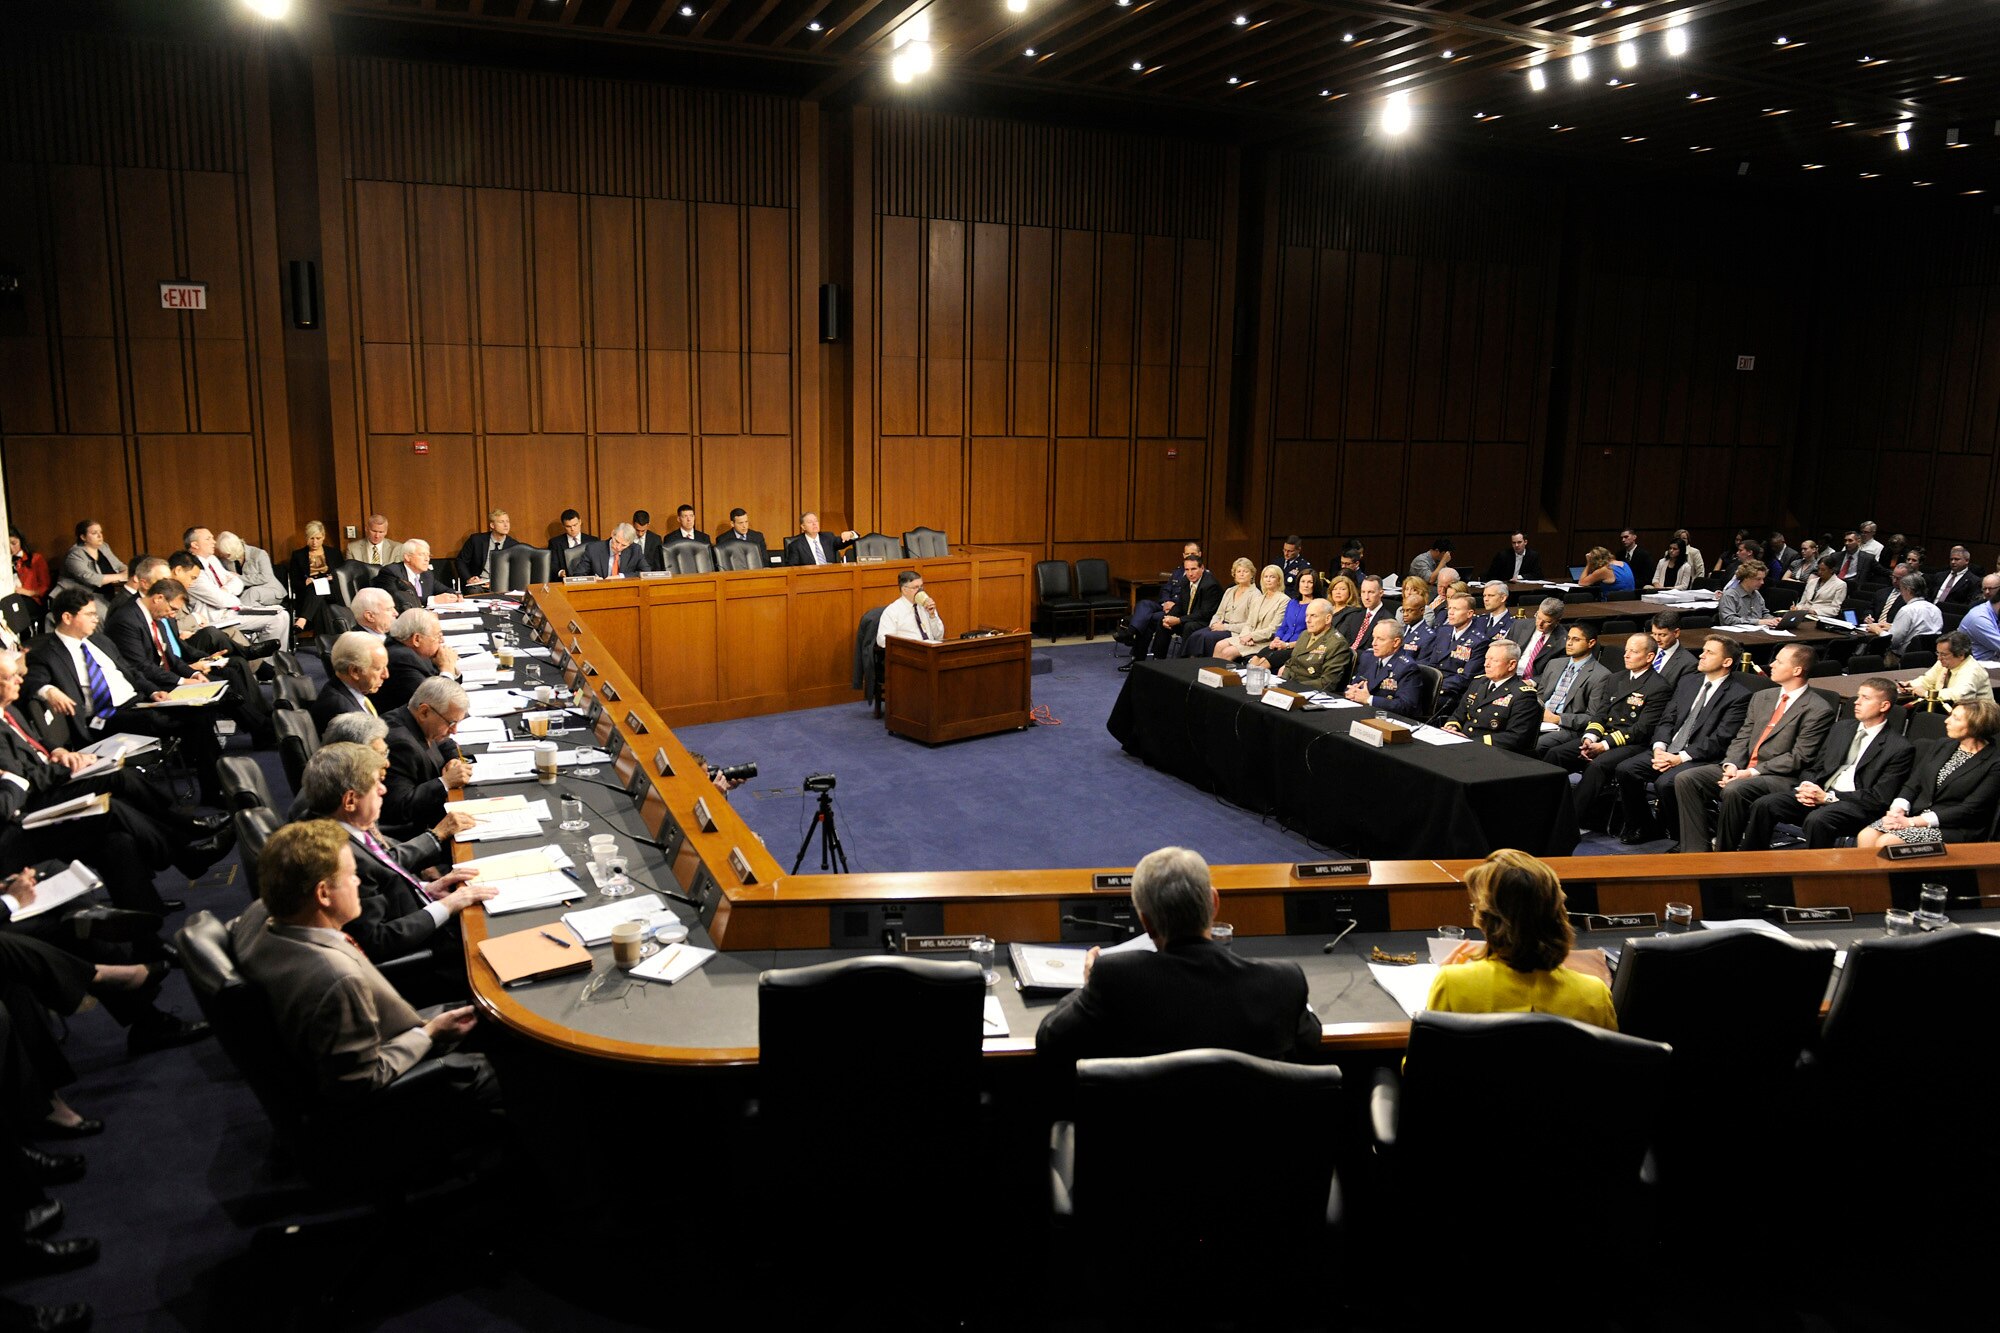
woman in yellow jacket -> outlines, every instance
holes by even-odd
[[[1615,1031],[1618,1025],[1609,989],[1602,980],[1563,966],[1575,942],[1560,881],[1550,866],[1523,852],[1502,848],[1466,873],[1475,924],[1485,935],[1485,942],[1464,944],[1440,970],[1428,993],[1427,1008],[1445,1013],[1543,1013],[1573,1019]]]

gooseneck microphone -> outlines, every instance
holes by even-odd
[[[1347,935],[1355,930],[1358,925],[1358,919],[1351,919],[1347,923],[1332,940],[1323,946],[1322,954],[1332,954],[1337,946]]]

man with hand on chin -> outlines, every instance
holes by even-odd
[[[930,595],[923,590],[923,575],[915,570],[904,570],[898,575],[899,596],[883,610],[878,626],[877,647],[884,646],[888,637],[918,638],[933,642],[943,641],[945,633],[944,624]]]

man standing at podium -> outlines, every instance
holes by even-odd
[[[941,642],[945,634],[945,627],[932,599],[923,589],[923,575],[915,570],[904,570],[898,576],[899,596],[884,609],[879,620],[877,646],[884,646],[888,637],[917,638],[932,642]]]

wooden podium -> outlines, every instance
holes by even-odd
[[[1029,726],[1031,705],[1030,634],[1012,633],[986,637],[932,642],[894,636],[886,639],[884,673],[885,719],[888,730],[932,745]]]

